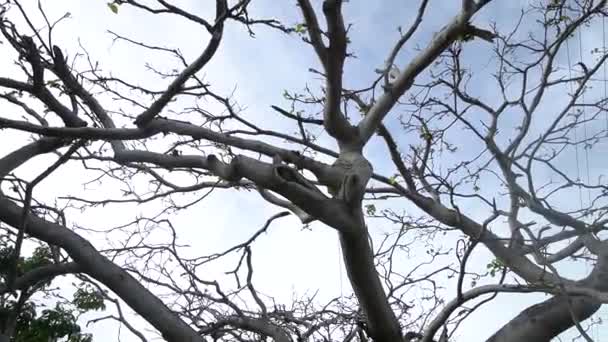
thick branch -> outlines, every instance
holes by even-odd
[[[135,119],[135,124],[139,126],[145,125],[163,110],[166,105],[181,91],[184,84],[207,64],[215,54],[221,41],[224,27],[223,22],[219,19],[224,16],[227,9],[227,4],[226,0],[216,0],[216,23],[210,40],[207,46],[201,55],[191,64],[178,75],[169,86],[165,92],[142,113]]]
[[[54,45],[53,50],[54,72],[62,81],[68,89],[83,100],[84,102],[101,122],[104,127],[109,128],[115,128],[114,122],[103,107],[91,93],[85,89],[71,72],[60,48]],[[113,140],[111,143],[115,149],[125,149],[124,144],[118,140]]]
[[[370,139],[384,118],[397,102],[400,97],[412,86],[417,76],[436,60],[440,55],[446,49],[462,34],[468,29],[468,22],[473,15],[492,0],[481,0],[469,11],[464,11],[452,19],[433,39],[428,46],[417,55],[408,65],[387,90],[372,107],[358,126],[360,138],[364,144]]]
[[[28,227],[28,233],[35,238],[63,248],[77,264],[81,266],[83,272],[98,280],[118,295],[134,310],[162,333],[163,338],[169,341],[182,341],[189,342],[202,341],[201,337],[189,326],[184,322],[160,300],[128,273],[99,253],[87,240],[65,227],[42,219],[33,215],[29,216]],[[21,213],[23,209],[4,197],[0,197],[0,221],[16,228],[20,227]]]
[[[48,153],[66,145],[69,141],[57,138],[43,138],[34,142],[24,146],[0,159],[0,179],[3,178],[15,169],[30,159],[38,155]]]
[[[292,341],[284,330],[277,326],[270,323],[266,320],[246,317],[228,317],[223,319],[222,319],[213,325],[213,329],[227,325],[250,331],[270,337],[276,342],[290,342]]]
[[[313,172],[322,184],[340,184],[341,174],[332,169],[329,165],[304,156],[297,152],[288,150],[257,140],[245,139],[216,132],[210,129],[179,121],[158,118],[151,121],[143,128],[130,129],[126,128],[64,127],[48,127],[37,125],[22,121],[0,118],[0,128],[8,127],[52,137],[79,138],[91,140],[134,140],[148,138],[160,133],[173,133],[198,139],[203,139],[214,142],[227,145],[249,151],[257,152],[269,157],[280,156],[282,160]],[[114,152],[118,154],[125,153],[129,154],[129,151],[119,149]],[[40,141],[56,141],[51,139],[45,138]]]
[[[50,280],[58,276],[70,274],[79,273],[82,271],[81,267],[76,263],[71,262],[67,263],[46,265],[36,268],[33,270],[24,274],[16,279],[13,285],[13,289],[24,290],[35,285],[40,282]],[[8,287],[0,285],[0,294],[4,294],[8,291]]]
[[[324,127],[328,134],[334,138],[342,145],[350,145],[357,142],[357,130],[348,121],[340,109],[342,89],[342,78],[344,62],[346,57],[347,40],[345,28],[341,11],[342,0],[327,0],[323,2],[323,11],[325,15],[328,30],[327,35],[329,39],[329,47],[326,47],[322,40],[322,33],[313,9],[308,0],[299,0],[298,2],[303,14],[308,30],[311,42],[325,70],[326,82],[324,113]]]
[[[482,225],[476,222],[464,214],[448,208],[442,204],[419,194],[412,194],[406,191],[405,196],[415,203],[421,209],[443,224],[457,228],[469,236],[479,240],[496,256],[515,273],[527,281],[532,283],[543,282],[549,284],[556,284],[560,282],[570,282],[559,277],[536,265],[523,255],[516,253],[505,245],[498,236],[488,230],[484,230]]]
[[[578,321],[582,321],[588,318],[600,308],[600,303],[588,297],[558,295],[538,304],[532,306],[523,311],[516,317],[500,329],[500,330],[487,340],[487,342],[513,342],[526,341],[549,342],[555,337],[564,331],[572,327],[574,323],[572,316],[574,314]]]
[[[39,52],[32,38],[23,36],[22,41],[25,51],[27,61],[30,63],[33,71],[32,80],[32,85],[30,92],[43,102],[46,106],[60,117],[67,126],[81,127],[86,126],[86,122],[79,118],[76,113],[72,111],[61,103],[49,90],[45,85],[44,76],[44,69]]]
[[[297,216],[303,224],[307,224],[314,221],[314,217],[313,217],[289,201],[283,200],[272,194],[272,193],[265,189],[258,188],[258,190],[262,198],[263,198],[270,203],[284,208],[290,210],[293,214]]]
[[[340,241],[346,270],[359,304],[365,313],[370,333],[374,340],[378,342],[390,342],[401,341],[402,335],[399,322],[389,304],[375,267],[373,252],[369,242],[367,228],[363,228],[356,232],[345,234],[340,234]]]

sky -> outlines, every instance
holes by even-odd
[[[70,18],[56,28],[54,42],[71,56],[78,52],[80,43],[101,64],[103,69],[133,82],[163,89],[167,83],[149,76],[144,63],[159,65],[167,71],[178,66],[177,62],[113,40],[108,30],[148,43],[179,48],[191,61],[205,45],[208,36],[196,26],[165,16],[160,19],[122,6],[116,15],[108,9],[106,1],[47,0],[41,2],[52,19],[70,11]],[[233,91],[246,116],[273,128],[282,129],[286,127],[270,110],[270,105],[287,105],[282,96],[283,90],[301,90],[307,84],[318,87],[320,82],[308,72],[309,67],[319,68],[314,51],[293,35],[289,36],[260,27],[255,29],[256,37],[252,39],[241,25],[228,25],[220,50],[209,65],[200,73],[218,92],[227,94]],[[313,224],[311,230],[303,230],[295,216],[278,219],[254,246],[255,281],[258,288],[280,298],[289,299],[294,291],[299,294],[320,289],[319,296],[325,299],[351,292],[343,270],[336,233],[320,224]],[[283,210],[267,204],[253,193],[217,191],[189,210],[173,217],[173,224],[179,228],[179,239],[193,246],[186,252],[195,255],[201,251],[220,251],[246,239],[272,215]],[[351,88],[364,87],[377,75],[373,70],[381,66],[398,36],[396,26],[407,27],[412,20],[417,2],[408,5],[398,1],[351,1],[345,5],[346,23],[352,23],[351,48],[358,57],[349,61],[345,68],[345,84]],[[472,316],[460,328],[457,341],[482,341],[522,309],[544,298],[540,295],[502,296]],[[40,195],[49,197],[77,193],[86,198],[97,198],[118,193],[118,184],[93,183],[84,188],[81,181],[85,179],[76,169],[65,168],[60,174],[53,175],[40,186]],[[423,26],[410,45],[398,56],[397,63],[403,66],[416,52],[415,47],[424,45],[457,11],[460,1],[432,1]],[[74,210],[69,220],[85,225],[89,229],[104,229],[132,220],[133,214],[152,209],[148,206],[121,205],[98,208],[81,214]],[[499,28],[511,29],[522,6],[530,1],[494,1],[475,18],[475,23],[483,27],[494,21]],[[277,17],[287,25],[294,25],[302,21],[297,7],[290,1],[279,7],[276,0],[253,0],[250,12],[253,17]],[[394,173],[385,149],[378,139],[374,139],[365,151],[377,172],[388,174]],[[487,75],[491,69],[478,66],[488,64],[489,54],[484,42],[473,42],[465,51],[465,63],[481,70],[480,75]],[[115,324],[100,323],[87,328],[99,341],[116,340]],[[602,37],[596,26],[585,31],[585,36],[573,39],[573,46],[580,39],[586,51],[600,44]],[[180,0],[179,5],[207,17],[214,11],[209,2]],[[108,238],[89,232],[98,247],[117,244],[125,237],[115,233]],[[474,74],[474,91],[490,101],[496,96],[494,88],[485,86]],[[18,171],[34,176],[38,171],[35,165],[48,165],[53,159],[47,155]],[[376,238],[393,227],[372,219],[369,226]],[[607,166],[598,158],[592,158],[590,168],[593,175],[599,175]],[[11,57],[0,55],[0,70],[3,74],[13,72],[6,59]],[[543,104],[548,113],[559,106],[564,99],[557,94],[552,103]],[[488,254],[480,251],[473,263],[482,267],[488,262]],[[399,260],[404,268],[425,258],[414,254],[411,260]],[[473,217],[488,214],[472,205],[465,208]],[[2,131],[3,136],[12,141],[23,141],[24,136]],[[417,211],[404,201],[392,204],[400,210]],[[399,113],[393,113],[386,119],[389,125],[398,125]],[[468,140],[472,146],[477,143],[465,133],[456,137],[465,145]],[[319,140],[332,149],[336,144],[322,134]],[[0,153],[4,155],[18,145],[0,145]],[[220,275],[224,268],[208,269],[209,278]],[[122,341],[137,341],[123,328]],[[581,269],[565,266],[564,272],[575,275]],[[445,246],[451,248],[456,236],[446,236]],[[463,155],[446,156],[445,163],[449,164]],[[398,136],[399,143],[407,147],[407,136]],[[494,185],[488,184],[486,192],[496,192]],[[110,108],[120,106],[109,101],[104,103]],[[562,56],[561,64],[566,66],[567,60]],[[565,159],[564,166],[573,162]]]

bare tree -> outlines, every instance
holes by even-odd
[[[363,72],[374,75],[364,87],[349,86],[347,65],[358,52],[351,50],[351,26],[343,12],[353,3],[337,0],[325,0],[320,7],[308,0],[297,0],[297,6],[276,2],[299,14],[300,24],[251,16],[252,0],[216,0],[212,17],[168,1],[116,0],[108,4],[109,11],[183,20],[208,34],[198,56],[190,59],[168,41],[158,45],[110,31],[113,42],[172,58],[169,65],[146,66],[154,83],[118,77],[83,48],[70,52],[54,44],[57,19],[46,15],[44,1],[33,6],[5,0],[1,13],[2,51],[13,57],[15,71],[0,77],[1,128],[32,139],[0,158],[0,213],[5,243],[12,246],[0,294],[7,299],[60,275],[75,274],[98,287],[106,300],[117,304],[119,315],[110,317],[145,339],[121,312],[120,303],[125,303],[169,341],[409,341],[456,340],[460,328],[476,310],[491,310],[497,294],[543,293],[550,297],[527,308],[495,332],[487,341],[549,341],[571,328],[590,341],[588,320],[608,299],[607,195],[601,151],[606,151],[606,46],[582,47],[582,32],[603,32],[606,0],[542,0],[522,8],[518,21],[500,22],[500,11],[515,4],[488,0],[463,0],[447,22],[430,36],[430,10],[443,4],[422,0],[398,29],[399,34],[381,67],[371,65]],[[282,217],[294,214],[306,226],[313,224],[337,231],[344,265],[353,293],[322,303],[310,295],[282,304],[256,288],[253,280],[255,241]],[[224,93],[202,76],[226,40],[228,27],[245,28],[244,34],[254,35],[257,30],[271,30],[296,38],[317,56],[317,65],[308,66],[313,77],[301,92],[288,90],[260,116],[250,113],[236,102],[237,93]],[[249,239],[222,252],[185,255],[180,236],[185,228],[173,223],[172,216],[190,210],[213,191],[244,192],[282,210],[271,218]],[[73,212],[132,205],[147,209],[128,223],[103,231],[121,242],[108,248],[87,226],[91,222],[71,220]],[[64,168],[73,168],[106,189],[94,200],[75,192],[63,198],[35,190],[46,178]],[[53,262],[25,273],[16,269],[26,243],[48,246],[54,253]],[[230,282],[211,278],[202,270],[209,264],[229,265]],[[24,169],[44,154],[58,155],[32,178]],[[2,324],[4,342],[13,335],[14,325]],[[428,35],[423,46],[414,46],[412,37]],[[390,226],[386,235],[374,230],[374,225]],[[159,232],[165,235],[160,242],[151,237]],[[363,154],[373,146],[374,156]],[[407,6],[396,2],[385,6]]]

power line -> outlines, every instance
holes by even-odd
[[[576,173],[577,181],[581,182],[580,181],[580,161],[578,147],[578,137],[577,132],[578,128],[576,124],[577,120],[576,112],[574,112],[574,119],[574,123],[572,129],[574,141],[575,159],[576,169]],[[566,45],[567,59],[569,75],[570,81],[573,77],[572,69],[572,65],[570,53],[569,39],[565,40]],[[579,198],[580,208],[583,209],[583,198],[581,186],[579,184],[578,188],[579,192]],[[571,80],[569,83],[570,92],[574,97],[574,90]]]
[[[577,99],[573,99],[574,111],[574,122],[573,129],[577,176],[578,181],[582,182],[581,178],[580,161],[578,150],[578,130],[579,114],[582,119],[583,141],[584,156],[586,179],[586,184],[590,185],[590,175],[589,152],[587,122],[587,117],[585,107],[585,94],[586,90],[582,89],[580,94],[583,106],[581,106],[580,112],[577,111]],[[582,33],[582,29],[578,28],[578,50],[580,63],[584,64]],[[573,78],[571,57],[570,53],[569,38],[566,42],[568,67],[570,80]],[[578,185],[580,210],[584,212],[583,195],[583,190],[581,185]],[[604,76],[604,100],[606,100],[608,92],[607,87],[606,66],[604,62],[603,68]],[[592,340],[597,340],[598,334],[597,325],[592,323],[590,329]],[[603,42],[603,53],[606,53],[605,42],[605,18],[602,18]],[[590,209],[592,203],[591,198],[591,189],[587,188],[587,195],[588,205]],[[575,96],[572,82],[569,82],[570,92]],[[591,264],[587,264],[587,268],[590,273],[592,268]],[[608,130],[608,113],[606,117]],[[599,311],[595,316],[602,315]],[[582,83],[580,86],[585,87]]]
[[[605,61],[603,64],[603,74],[604,96],[604,100],[605,102],[608,97],[607,74],[607,69]],[[606,46],[606,20],[605,16],[602,16],[602,36],[603,38],[602,53],[605,54],[607,53]],[[606,125],[606,131],[608,135],[608,111],[605,111]],[[606,106],[606,103],[604,103],[604,106]]]
[[[581,108],[583,120],[583,132],[585,144],[583,148],[585,153],[585,159],[586,177],[587,185],[590,185],[590,174],[589,153],[588,142],[587,119],[585,106],[586,102],[585,99],[585,95],[586,89],[582,89],[581,97],[583,104],[582,108]],[[581,63],[584,63],[583,58],[583,52],[582,33],[580,29],[578,30],[579,52],[579,56]],[[587,192],[588,197],[588,201],[589,207],[591,204],[591,191],[588,187]]]

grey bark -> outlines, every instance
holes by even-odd
[[[549,342],[561,333],[574,326],[573,313],[578,321],[583,321],[591,316],[600,308],[601,304],[595,300],[587,297],[557,295],[545,301],[527,308],[488,339],[487,342],[517,342],[524,341]]]
[[[67,251],[71,258],[82,267],[82,271],[104,284],[113,291],[133,309],[157,329],[168,342],[199,342],[203,340],[196,331],[183,321],[161,301],[127,272],[102,255],[85,239],[65,227],[31,215],[28,221],[28,233],[35,238],[60,247]],[[0,197],[0,221],[16,228],[20,227],[21,215],[23,209],[4,197]]]
[[[401,340],[401,330],[397,320],[386,298],[387,298],[375,268],[373,254],[368,238],[367,229],[363,229],[356,233],[340,233],[340,241],[345,265],[348,276],[358,300],[366,315],[369,331],[374,340],[378,342],[389,342]]]

